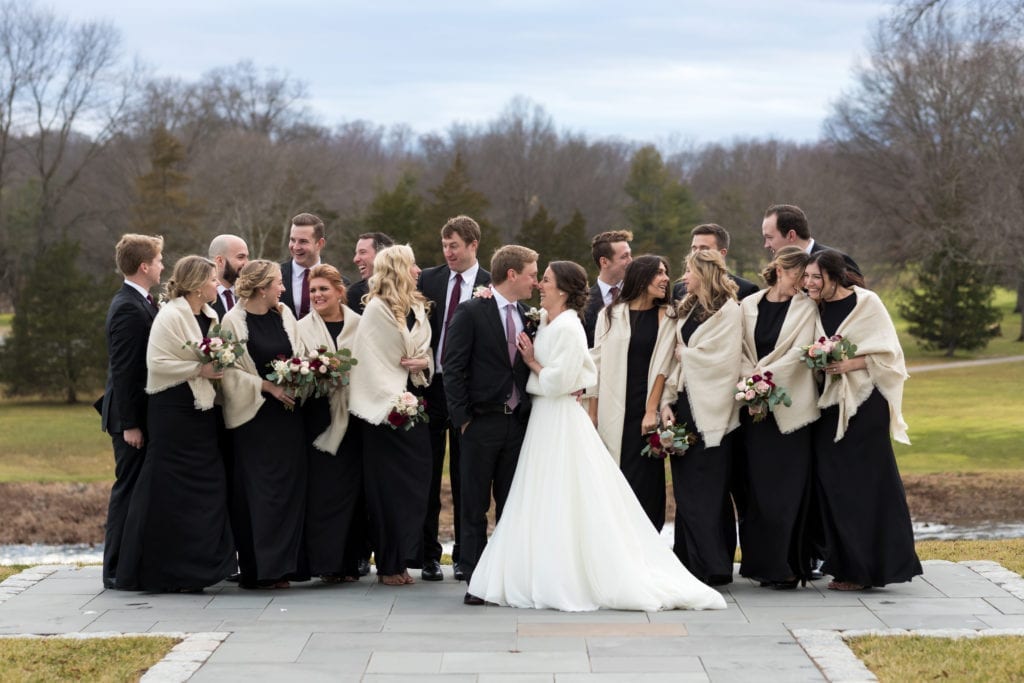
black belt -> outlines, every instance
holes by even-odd
[[[475,415],[499,414],[510,415],[514,414],[515,409],[509,407],[507,403],[477,403],[472,406],[472,413]]]

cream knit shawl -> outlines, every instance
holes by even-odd
[[[338,337],[332,341],[326,324],[316,310],[312,310],[298,322],[299,336],[304,347],[308,352],[323,346],[330,351],[347,347],[351,350],[360,320],[360,315],[343,304],[344,327]],[[334,456],[346,432],[349,420],[348,407],[350,386],[341,386],[329,395],[330,423],[326,430],[315,438],[313,446]]]
[[[742,315],[738,302],[728,301],[693,333],[687,346],[683,343],[680,332],[684,320],[676,320],[675,335],[677,361],[669,372],[662,404],[671,403],[677,393],[685,388],[696,425],[686,425],[690,430],[697,429],[708,448],[718,446],[725,435],[739,426],[739,405],[734,399],[736,383],[740,374],[742,351]]]
[[[353,367],[350,379],[349,412],[376,426],[385,422],[394,398],[406,390],[410,378],[414,386],[427,386],[433,373],[433,360],[430,350],[431,330],[425,309],[421,304],[414,305],[415,322],[411,331],[404,320],[398,321],[388,306],[379,297],[374,297],[366,304],[353,345],[353,354],[359,362]],[[410,373],[399,364],[402,357],[428,359],[429,366],[426,372]]]
[[[236,428],[254,418],[265,400],[262,394],[263,368],[257,369],[251,354],[247,352],[235,365],[226,369],[223,376],[224,416],[226,428]],[[222,329],[231,331],[236,339],[248,340],[247,314],[243,299],[229,311],[222,322]],[[282,317],[283,325],[291,346],[293,355],[304,353],[295,319],[289,308],[280,302],[277,308]]]
[[[628,303],[621,303],[610,307],[611,318],[610,325],[604,310],[599,314],[596,324],[594,340],[595,344],[590,352],[598,371],[597,384],[588,390],[587,395],[598,397],[598,432],[616,463],[620,462],[621,443],[624,426],[628,352],[631,335],[631,328]],[[671,367],[675,344],[675,324],[679,321],[666,313],[660,321],[655,346],[650,360],[647,378],[648,400],[658,374],[666,375]]]
[[[185,297],[175,297],[163,305],[154,320],[149,337],[147,351],[147,377],[146,394],[154,394],[187,382],[192,392],[196,409],[208,410],[213,407],[217,391],[211,381],[199,376],[201,364],[197,357],[194,349],[183,347],[187,341],[200,342],[204,336]],[[204,304],[201,313],[216,323],[218,314],[208,305]]]
[[[742,378],[768,371],[773,372],[773,380],[777,385],[786,389],[792,400],[792,406],[777,405],[773,415],[781,433],[788,434],[817,420],[821,414],[817,405],[818,391],[813,372],[801,358],[801,347],[810,343],[816,332],[818,321],[817,306],[805,293],[798,293],[791,300],[774,349],[761,359],[756,358],[755,328],[758,316],[758,305],[768,291],[767,289],[745,298],[741,303],[744,325]]]
[[[835,439],[836,443],[842,439],[851,419],[875,387],[888,402],[890,414],[890,432],[897,442],[910,444],[906,425],[901,412],[904,381],[908,378],[902,349],[894,326],[880,298],[872,291],[854,286],[857,302],[848,317],[841,323],[836,332],[857,345],[856,356],[866,358],[866,369],[839,374],[839,381],[832,381],[831,376],[826,376],[824,390],[818,402],[820,408],[839,405],[839,418]],[[804,344],[809,344],[825,333],[819,319],[815,336]]]

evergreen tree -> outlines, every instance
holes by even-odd
[[[591,281],[596,278],[597,268],[592,259],[590,241],[587,237],[586,230],[586,221],[578,208],[574,210],[571,220],[560,228],[558,234],[558,244],[557,253],[560,259],[574,261],[587,270]]]
[[[542,263],[559,259],[558,222],[550,216],[545,206],[541,203],[532,216],[523,222],[520,230],[515,237],[515,243],[531,248],[539,253]]]
[[[687,187],[673,176],[654,145],[647,145],[637,151],[632,160],[629,174],[624,189],[630,200],[624,209],[628,225],[635,235],[631,250],[635,254],[651,253],[665,256],[673,266],[682,262],[689,250],[689,229],[700,222],[700,212]]]
[[[109,280],[99,281],[82,272],[77,265],[79,244],[61,240],[45,248],[37,257],[16,300],[11,333],[0,348],[0,373],[10,395],[62,395],[68,403],[75,403],[80,392],[102,387],[107,365],[104,321],[114,283]]]
[[[984,348],[992,337],[997,335],[1001,312],[993,305],[994,277],[990,267],[972,259],[954,243],[948,243],[924,259],[917,274],[917,288],[908,294],[905,302],[899,305],[900,313],[911,323],[908,330],[923,348],[930,350],[943,350],[948,358],[958,349],[973,350]]]
[[[185,152],[184,146],[165,128],[159,127],[152,134],[149,147],[150,171],[136,179],[138,202],[135,207],[135,230],[140,233],[166,235],[173,246],[172,251],[202,253],[205,244],[199,244],[206,235],[200,236],[198,230],[199,212],[189,200],[187,189],[189,178],[184,172]]]
[[[485,249],[485,244],[501,244],[502,236],[493,234],[493,228],[483,216],[489,205],[487,197],[472,187],[466,165],[461,154],[457,152],[453,163],[440,184],[429,190],[430,198],[423,210],[423,227],[414,247],[418,264],[422,267],[441,264],[440,230],[449,219],[458,215],[468,215],[477,221],[481,228],[482,236],[478,251],[480,260],[486,268],[490,258],[490,252]]]
[[[385,233],[394,239],[396,243],[410,243],[418,256],[421,250],[416,247],[425,244],[423,225],[423,200],[415,190],[416,178],[411,172],[405,171],[399,179],[393,190],[379,189],[368,207],[363,222],[364,231],[377,231]],[[429,245],[436,247],[440,240],[440,236]]]

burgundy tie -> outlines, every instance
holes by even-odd
[[[620,290],[619,286],[613,286],[609,289],[609,293],[613,304]]]
[[[510,364],[514,365],[517,350],[516,337],[516,328],[513,316],[514,303],[509,303],[506,307],[506,332],[509,358]],[[511,396],[507,402],[509,409],[514,410],[519,402],[519,396],[517,388],[514,382]]]
[[[301,318],[308,314],[310,307],[310,299],[308,283],[309,279],[309,268],[303,270],[301,301],[299,313],[298,317]]]
[[[234,299],[232,295],[231,290],[227,289],[223,292],[226,304],[225,310],[229,311],[233,308],[234,304]]]
[[[443,344],[441,357],[442,367],[447,351],[448,333],[451,320],[455,309],[460,302],[463,279],[461,273],[456,273],[452,290],[448,303],[445,315]]]
[[[146,296],[148,303],[152,306],[154,310],[158,311],[159,309],[152,295],[148,294]]]

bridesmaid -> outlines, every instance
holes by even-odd
[[[240,301],[225,317],[223,327],[233,333],[236,339],[247,340],[246,353],[238,364],[224,371],[224,423],[232,431],[234,451],[237,455],[233,484],[240,585],[244,588],[288,588],[290,579],[304,580],[309,577],[303,567],[302,541],[307,479],[307,462],[302,445],[305,439],[302,412],[295,409],[295,402],[282,387],[266,379],[271,370],[267,365],[279,355],[289,356],[303,353],[296,322],[289,308],[279,301],[284,289],[279,264],[265,260],[253,260],[242,269],[235,287]]]
[[[687,257],[683,279],[687,293],[678,306],[679,322],[675,326],[677,362],[669,375],[662,411],[663,422],[683,424],[699,438],[684,454],[671,456],[671,468],[676,506],[674,552],[690,572],[709,585],[724,585],[731,582],[736,542],[735,515],[729,493],[731,470],[731,432],[739,426],[738,407],[733,397],[740,372],[742,333],[742,317],[736,297],[737,284],[729,278],[723,257],[717,250],[694,251]],[[676,400],[674,412],[670,404],[673,396]]]
[[[310,573],[327,583],[358,580],[358,554],[346,553],[357,502],[363,487],[361,443],[358,430],[351,428],[348,410],[349,386],[342,386],[328,397],[310,398],[304,406],[308,464],[308,479],[305,521],[305,541]],[[346,305],[346,290],[341,275],[332,265],[320,264],[309,270],[309,285],[311,312],[297,323],[303,347],[310,351],[323,347],[332,352],[342,348],[351,349],[361,316]]]
[[[591,390],[588,410],[609,452],[616,461],[655,528],[660,532],[665,522],[665,465],[664,460],[640,455],[645,443],[644,435],[657,427],[659,408],[674,348],[675,312],[669,301],[669,283],[668,264],[662,256],[645,255],[637,257],[627,266],[621,289],[612,302],[597,318],[592,354],[598,369],[598,384]]]
[[[212,382],[223,375],[211,363],[201,364],[186,343],[202,340],[218,317],[209,304],[217,295],[217,281],[214,263],[200,256],[187,256],[178,261],[165,289],[169,299],[154,319],[147,348],[148,450],[130,505],[116,575],[117,589],[182,592],[201,592],[204,587],[219,582],[234,571],[234,551],[227,510],[227,486],[217,438],[217,427],[214,412],[215,389]]]
[[[746,512],[738,524],[742,557],[740,574],[776,589],[794,589],[799,580],[808,578],[810,549],[804,544],[804,528],[809,509],[811,478],[811,423],[818,419],[817,389],[813,374],[801,359],[801,346],[814,337],[817,320],[816,305],[801,291],[803,271],[808,255],[798,246],[781,248],[761,274],[769,287],[741,301],[743,317],[743,358],[742,373],[744,377],[771,372],[775,383],[787,390],[792,400],[792,406],[779,405],[761,421],[755,422],[746,407],[741,409],[741,436],[748,454],[745,486],[748,492]]]
[[[910,444],[901,412],[903,385],[907,377],[903,353],[892,321],[878,296],[863,287],[863,278],[848,269],[842,255],[830,249],[812,254],[804,272],[804,288],[819,304],[821,324],[813,338],[839,334],[858,346],[855,357],[827,365],[820,402],[822,416],[813,429],[815,475],[825,539],[825,562],[822,571],[835,577],[828,585],[831,590],[850,591],[907,581],[923,573],[915,550],[911,519],[890,438]]]
[[[351,377],[350,411],[363,421],[363,462],[366,497],[372,525],[378,580],[388,586],[414,583],[406,568],[420,555],[432,462],[426,423],[419,423],[407,430],[391,428],[387,420],[393,401],[404,391],[427,386],[433,368],[426,298],[415,288],[419,272],[412,249],[406,245],[396,245],[377,252],[365,299],[366,305],[354,343],[353,353],[359,362],[353,369]]]

